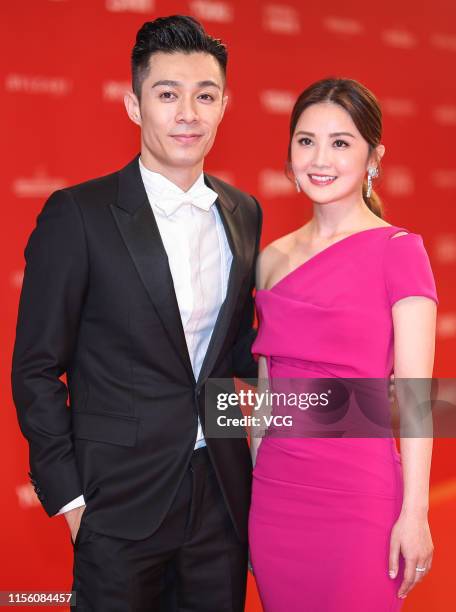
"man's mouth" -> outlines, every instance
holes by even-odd
[[[174,134],[170,136],[177,141],[183,144],[191,144],[199,140],[202,136],[201,134]]]
[[[312,184],[320,186],[326,186],[333,183],[337,178],[337,176],[328,175],[308,174],[308,176]]]

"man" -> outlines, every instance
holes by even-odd
[[[12,373],[13,392],[21,428],[30,445],[31,480],[48,515],[65,514],[74,544],[74,588],[79,609],[99,612],[170,609],[214,612],[243,610],[245,596],[248,510],[250,494],[251,462],[246,439],[204,439],[204,386],[209,377],[256,376],[255,362],[251,358],[254,267],[259,245],[262,212],[254,198],[203,172],[203,160],[212,145],[226,106],[225,84],[227,56],[225,47],[190,17],[172,16],[143,24],[132,53],[133,91],[125,96],[127,114],[141,129],[141,154],[119,172],[53,193],[46,203],[26,248],[26,267],[20,304]],[[59,377],[66,372],[68,389]]]

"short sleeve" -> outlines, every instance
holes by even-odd
[[[395,237],[389,237],[387,241],[384,258],[384,266],[385,282],[389,300],[391,306],[401,299],[410,296],[422,296],[430,298],[438,304],[438,301],[435,282],[428,255],[425,249],[421,235],[409,233]]]

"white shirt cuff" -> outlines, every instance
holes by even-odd
[[[81,495],[76,498],[63,506],[54,516],[56,516],[64,513],[81,506],[85,505],[85,500],[83,495]]]

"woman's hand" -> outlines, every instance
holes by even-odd
[[[392,530],[390,541],[389,572],[390,578],[396,578],[399,566],[399,558],[400,552],[405,560],[404,578],[398,592],[398,597],[405,598],[415,585],[423,579],[431,569],[434,548],[432,541],[427,515],[402,512]],[[415,568],[424,568],[424,571],[420,571]]]

